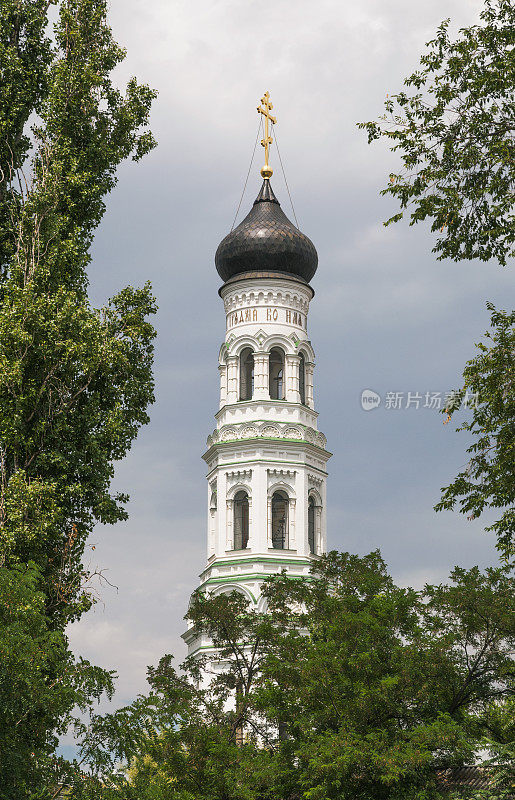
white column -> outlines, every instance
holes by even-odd
[[[315,506],[315,554],[322,554],[324,551],[324,544],[322,540],[322,510],[321,506]]]
[[[309,408],[314,409],[314,362],[306,362],[305,367],[306,377],[305,375],[306,384],[305,388],[306,392],[306,403]]]
[[[210,558],[215,552],[216,523],[216,510],[211,507],[210,512],[210,528],[208,546],[208,558]]]
[[[252,491],[253,520],[252,531],[252,548],[254,552],[266,552],[268,545],[267,498],[267,470],[262,464],[256,463],[255,467],[252,471],[252,481],[251,485]],[[256,459],[260,458],[260,451],[255,451]]]
[[[226,404],[227,396],[227,368],[226,364],[219,365],[220,381],[220,409]]]
[[[226,504],[227,513],[226,520],[226,550],[232,550],[234,545],[233,530],[233,499],[227,499]]]
[[[268,548],[272,548],[272,500],[271,496],[267,496],[267,544]]]
[[[227,510],[226,503],[227,481],[226,473],[222,470],[218,470],[217,477],[217,489],[216,534],[215,555],[224,555],[226,548],[227,524]]]
[[[322,503],[322,507],[320,510],[320,553],[325,553],[327,549],[327,487],[325,479],[320,487],[320,491]]]
[[[217,482],[213,481],[208,484],[208,559],[215,554],[216,546],[216,527],[218,511]]]
[[[296,550],[296,498],[289,498],[289,520],[288,543],[288,549],[292,550]]]
[[[296,547],[298,555],[305,555],[307,552],[307,508],[308,486],[308,479],[306,469],[302,469],[297,472],[295,482],[295,488],[296,496],[300,503],[296,508]]]
[[[269,395],[269,389],[268,385],[269,375],[269,353],[254,353],[254,399],[268,399]]]
[[[286,379],[285,388],[286,386],[285,398],[287,401],[295,403],[300,403],[299,378],[299,374],[300,356],[296,355],[286,354],[285,358],[286,362],[285,367]]]
[[[227,356],[227,383],[226,400],[227,404],[236,403],[238,400],[238,364],[239,360],[238,356]]]
[[[249,496],[248,500],[249,510],[249,537],[248,541],[247,548],[253,550],[254,546],[255,534],[253,522],[252,505],[252,496]]]

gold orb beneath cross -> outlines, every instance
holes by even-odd
[[[266,164],[262,167],[261,172],[261,176],[265,179],[269,179],[273,174],[273,169],[267,164]]]

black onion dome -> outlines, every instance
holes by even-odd
[[[318,256],[312,241],[290,222],[282,210],[272,190],[269,180],[265,179],[251,210],[245,219],[222,240],[216,252],[215,261],[217,270],[224,282],[240,274],[257,271],[275,273],[289,274],[309,282],[315,273],[318,265]]]

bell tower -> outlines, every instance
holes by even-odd
[[[326,438],[318,429],[314,398],[314,352],[308,334],[309,305],[315,294],[310,284],[319,263],[313,242],[287,219],[270,185],[272,170],[267,161],[272,138],[268,126],[275,124],[268,92],[257,109],[264,119],[265,164],[261,171],[264,182],[247,217],[221,241],[215,256],[216,269],[224,283],[218,291],[223,302],[226,320],[225,338],[219,352],[220,402],[215,428],[207,440],[207,450],[203,456],[207,466],[207,563],[200,577],[200,589],[212,593],[240,591],[259,608],[263,608],[260,585],[265,577],[284,570],[294,578],[308,577],[312,560],[326,551],[326,466],[331,454],[326,449]],[[190,629],[184,635],[191,656],[210,645]]]

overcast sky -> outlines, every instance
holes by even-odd
[[[378,117],[386,95],[398,91],[442,19],[450,15],[456,27],[475,22],[481,4],[475,0],[359,0],[238,0],[111,0],[111,21],[116,39],[128,48],[128,57],[118,76],[121,81],[134,74],[160,91],[151,120],[159,147],[139,165],[125,164],[96,238],[91,274],[92,299],[97,305],[124,286],[151,280],[160,307],[155,370],[157,389],[150,425],[142,431],[128,458],[117,467],[116,488],[130,493],[130,521],[113,527],[98,527],[92,538],[91,565],[103,568],[117,589],[103,588],[102,602],[71,629],[71,643],[78,653],[119,673],[117,705],[146,689],[145,670],[165,653],[186,654],[181,639],[187,602],[205,562],[205,439],[214,427],[218,398],[217,354],[226,329],[213,253],[232,225],[257,130],[256,106],[265,89],[271,92],[280,147],[300,226],[314,242],[320,255],[308,328],[317,357],[315,384],[319,424],[334,455],[329,464],[329,547],[361,553],[380,547],[397,581],[414,585],[445,579],[453,565],[489,564],[497,560],[490,535],[458,514],[432,512],[440,490],[466,462],[466,438],[427,408],[361,410],[360,391],[443,392],[459,386],[462,368],[488,324],[487,299],[512,309],[512,272],[495,264],[437,262],[431,251],[433,238],[426,227],[381,226],[395,207],[378,193],[398,161],[381,144],[369,146],[355,122]],[[290,217],[287,193],[272,149],[273,188]],[[246,214],[259,188],[260,152],[239,215]]]

